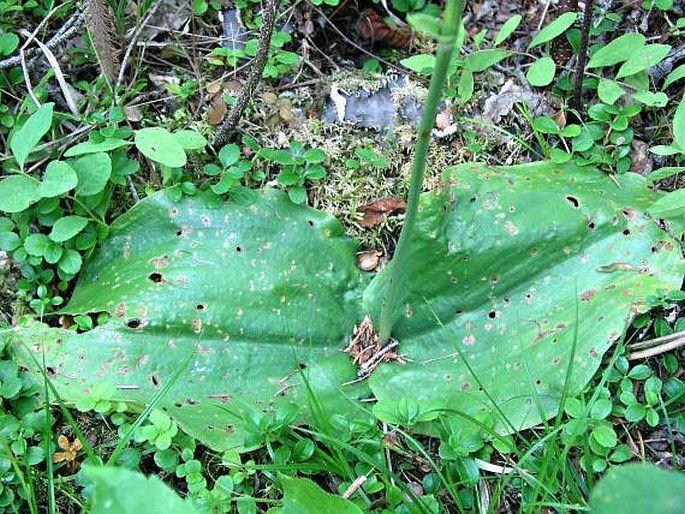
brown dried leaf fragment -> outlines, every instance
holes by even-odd
[[[350,355],[354,364],[359,366],[357,374],[359,381],[369,376],[378,365],[383,362],[392,362],[407,363],[401,354],[397,354],[394,350],[400,344],[396,341],[391,339],[389,343],[384,346],[379,345],[379,340],[374,328],[371,318],[367,315],[359,325],[355,326],[352,339],[350,343],[344,352]]]
[[[82,445],[79,439],[77,438],[71,443],[65,434],[58,437],[58,445],[64,451],[60,452],[56,452],[53,456],[53,463],[66,462],[71,473],[76,471],[78,467],[77,454],[82,449]]]
[[[360,19],[357,23],[356,28],[359,34],[363,39],[372,43],[382,43],[393,48],[406,48],[410,45],[412,37],[412,32],[410,28],[406,26],[405,27],[391,26],[379,15],[377,11],[371,8],[368,8],[363,11]]]
[[[364,228],[371,228],[383,222],[388,215],[399,211],[403,211],[406,207],[406,203],[404,199],[400,197],[391,197],[375,201],[357,208],[357,211],[363,213],[364,217],[357,223]]]

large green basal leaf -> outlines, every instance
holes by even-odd
[[[285,401],[305,407],[310,399],[305,378],[328,413],[362,412],[351,399],[369,394],[366,382],[354,387],[341,385],[354,377],[355,368],[341,351],[363,312],[359,304],[362,281],[354,262],[355,243],[344,237],[340,224],[327,214],[291,204],[284,194],[265,190],[251,206],[220,202],[214,197],[195,197],[174,204],[163,193],[144,200],[112,225],[111,236],[86,267],[65,313],[108,311],[113,317],[107,324],[81,335],[36,325],[9,330],[1,338],[44,358],[64,399],[74,401],[104,380],[118,385],[115,400],[148,403],[190,356],[188,367],[161,404],[187,432],[217,449],[241,445],[244,417]],[[578,392],[595,372],[606,349],[622,334],[631,316],[644,308],[644,296],[681,286],[682,260],[677,244],[643,213],[658,197],[637,175],[625,174],[614,181],[591,169],[542,163],[509,168],[489,168],[482,165],[465,165],[446,172],[448,190],[425,194],[402,288],[404,299],[394,332],[409,363],[381,365],[368,381],[378,401],[374,411],[383,420],[407,423],[426,421],[448,411],[474,416],[504,432],[531,426],[557,412],[572,352],[575,356],[569,392]],[[365,307],[376,315],[388,274],[381,272],[364,295]]]
[[[191,352],[195,352],[180,379],[160,403],[191,434],[219,449],[241,442],[239,428],[246,411],[266,409],[276,399],[304,404],[306,395],[299,383],[303,374],[321,394],[336,394],[340,384],[355,377],[354,367],[340,351],[359,316],[360,276],[355,263],[356,243],[344,237],[340,223],[328,214],[292,204],[283,193],[267,190],[250,206],[221,202],[215,197],[188,198],[174,204],[163,192],[141,202],[111,225],[111,235],[85,269],[65,313],[108,311],[113,317],[104,325],[84,334],[24,327],[5,334],[33,348],[39,361],[44,347],[46,363],[61,394],[70,402],[89,392],[94,384],[105,380],[117,385],[116,399],[144,404],[169,380]],[[349,405],[337,406],[329,395],[325,405],[337,411]],[[319,363],[313,371],[306,368],[313,362]]]
[[[646,188],[644,178],[629,173],[612,179],[591,169],[540,163],[507,168],[493,168],[482,165],[463,165],[446,171],[447,190],[423,195],[417,233],[411,242],[411,258],[402,280],[403,301],[393,335],[401,342],[400,351],[411,361],[407,364],[389,363],[377,368],[369,382],[378,402],[373,412],[386,421],[413,422],[434,418],[439,410],[459,411],[506,432],[534,425],[557,412],[572,352],[576,352],[569,392],[578,392],[594,375],[607,348],[622,335],[631,316],[645,309],[644,297],[663,289],[679,288],[682,280],[682,260],[678,245],[642,212],[659,196]],[[381,271],[365,294],[365,305],[376,314],[389,274]]]

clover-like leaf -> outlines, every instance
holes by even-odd
[[[65,216],[57,220],[53,226],[49,236],[51,240],[59,243],[66,241],[72,238],[84,229],[88,223],[88,219],[77,215],[72,215],[70,216]]]
[[[92,484],[90,503],[90,511],[94,514],[102,514],[115,512],[119,514],[136,514],[142,511],[149,511],[152,505],[154,512],[162,512],[168,514],[197,514],[197,510],[194,505],[178,496],[174,491],[157,477],[153,475],[147,477],[141,473],[131,471],[126,469],[109,466],[105,467],[84,466],[84,475]]]
[[[53,111],[53,103],[46,103],[36,110],[19,129],[12,134],[10,141],[10,148],[22,171],[25,163],[30,154],[50,128],[52,123]]]
[[[325,492],[312,480],[305,478],[294,478],[279,474],[279,480],[283,487],[284,497],[282,507],[269,509],[268,514],[316,514],[325,513],[348,514],[362,514],[363,511],[352,502],[339,496]]]
[[[56,160],[50,162],[47,166],[42,181],[37,187],[36,193],[41,197],[45,198],[49,198],[61,195],[75,188],[78,183],[77,173],[69,164],[63,161]]]
[[[37,192],[38,182],[30,177],[23,175],[16,175],[0,179],[0,211],[11,213],[20,212],[28,208],[31,204],[40,198]]]
[[[556,67],[554,60],[550,57],[545,56],[535,61],[528,70],[526,74],[529,83],[533,86],[540,87],[548,85],[553,81],[555,75]]]
[[[112,162],[110,156],[106,153],[101,152],[84,155],[71,164],[76,172],[78,179],[78,184],[76,188],[76,196],[91,196],[99,193],[106,187],[112,172]]]
[[[187,157],[181,142],[184,137],[183,135],[177,138],[166,129],[159,127],[153,127],[136,130],[134,140],[135,145],[141,153],[151,160],[169,167],[181,167],[185,165]]]

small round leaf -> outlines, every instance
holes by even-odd
[[[163,128],[159,127],[143,128],[135,132],[134,142],[139,151],[149,159],[169,167],[181,167],[185,165],[187,159],[184,149],[177,139],[170,132]]]
[[[72,238],[84,229],[88,223],[88,219],[81,216],[74,215],[72,216],[66,216],[57,220],[53,226],[49,237],[52,241],[59,242],[63,242]]]
[[[536,60],[526,73],[527,81],[533,86],[540,87],[549,85],[553,81],[555,74],[556,66],[552,58],[547,56]]]
[[[55,197],[67,192],[76,187],[78,183],[76,171],[67,163],[63,161],[51,161],[47,166],[42,182],[38,186],[36,191],[39,196],[45,198]]]
[[[31,203],[38,199],[36,192],[38,182],[31,178],[21,175],[6,177],[0,181],[0,211],[11,213],[21,212],[29,207]]]

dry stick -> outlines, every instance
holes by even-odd
[[[116,104],[117,93],[124,79],[125,71],[133,49],[143,29],[160,6],[164,0],[155,0],[155,2],[151,5],[141,23],[137,26],[127,47],[123,58],[121,62],[121,65],[117,79],[113,89],[114,92],[113,97],[113,104]]]
[[[661,354],[685,346],[685,332],[680,332],[676,334],[673,334],[671,338],[664,341],[660,344],[653,345],[642,350],[631,352],[628,357],[629,360],[643,359]],[[656,342],[656,339],[651,342]]]
[[[243,86],[235,103],[228,116],[217,130],[213,143],[214,147],[220,147],[227,143],[230,135],[235,128],[248,102],[252,97],[259,83],[264,68],[267,61],[271,39],[275,22],[278,0],[269,0],[264,11],[257,52],[255,57],[249,74],[247,80]]]
[[[572,104],[579,110],[581,106],[581,96],[583,79],[587,57],[587,50],[589,35],[590,24],[592,19],[592,12],[594,0],[587,0],[585,7],[581,32],[581,36],[578,53],[578,57],[574,77],[574,91],[572,100]]]
[[[685,331],[680,331],[678,332],[656,338],[633,343],[628,344],[627,346],[630,351],[634,350],[648,348],[661,345],[661,344],[673,341],[673,340],[681,338],[685,338]]]
[[[80,10],[66,22],[61,29],[57,31],[54,35],[45,45],[48,49],[53,49],[68,39],[83,27],[84,19],[84,12]],[[0,61],[0,69],[4,69],[22,65],[22,55],[18,55]],[[25,52],[25,56],[31,57],[28,63],[29,67],[38,59],[41,53],[40,49],[35,48]]]

